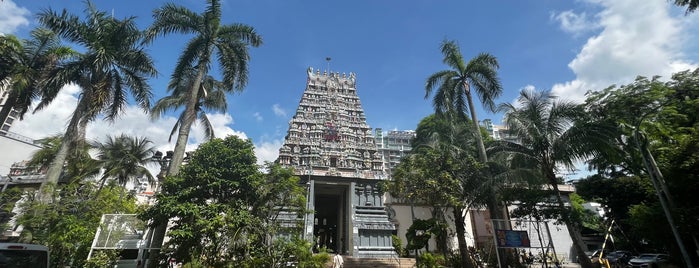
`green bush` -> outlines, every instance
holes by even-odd
[[[434,254],[427,252],[424,253],[418,256],[417,261],[417,267],[420,268],[433,268],[444,267],[445,260],[444,256],[438,254]]]
[[[391,238],[392,238],[392,242],[394,249],[394,250],[398,255],[402,257],[406,257],[408,252],[407,251],[406,249],[402,247],[402,240],[396,235],[392,235]]]

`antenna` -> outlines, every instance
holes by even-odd
[[[330,72],[330,65],[331,57],[326,57],[327,65],[327,71],[329,75]]]

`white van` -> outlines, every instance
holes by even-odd
[[[15,243],[0,243],[0,267],[27,268],[48,268],[50,263],[48,247],[42,245]]]

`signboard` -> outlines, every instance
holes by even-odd
[[[503,230],[496,229],[495,232],[497,240],[497,246],[501,248],[513,248],[526,247],[530,247],[530,242],[527,231]]]

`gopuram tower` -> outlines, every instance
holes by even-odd
[[[383,193],[378,190],[377,183],[387,177],[384,173],[382,161],[357,94],[355,73],[346,74],[321,72],[309,68],[307,72],[308,79],[298,107],[289,124],[289,129],[283,145],[280,149],[278,161],[281,165],[294,168],[295,172],[307,186],[307,209],[312,212],[304,217],[304,237],[308,240],[313,240],[316,248],[325,247],[330,250],[355,257],[382,258],[396,255],[390,238],[395,227],[389,220],[383,202]]]

